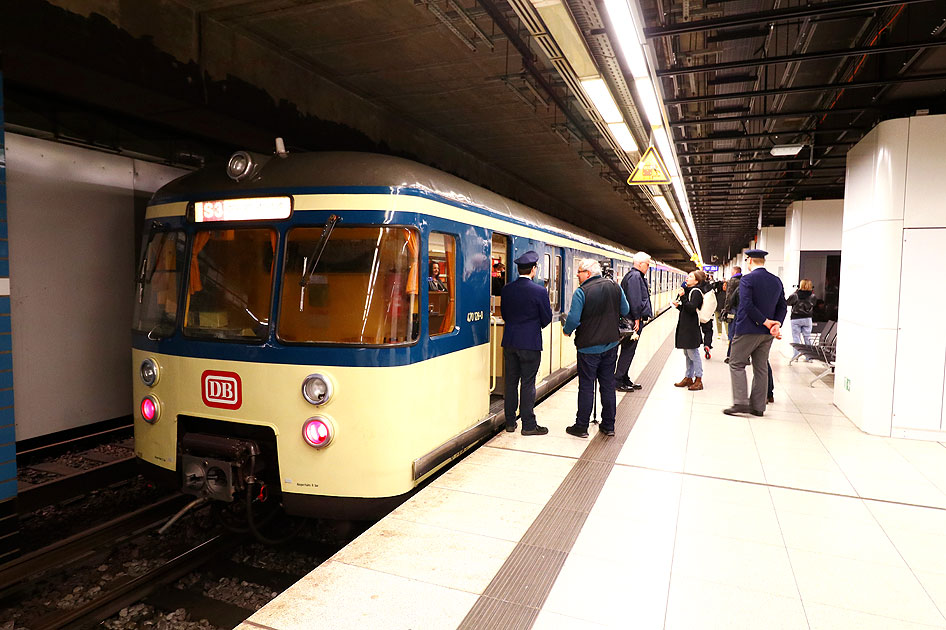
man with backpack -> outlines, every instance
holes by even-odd
[[[639,384],[633,383],[629,377],[629,371],[638,343],[640,333],[645,322],[653,317],[653,313],[648,283],[646,277],[651,261],[650,255],[645,252],[639,252],[634,255],[632,268],[624,277],[621,282],[621,287],[629,304],[630,310],[628,316],[633,330],[633,334],[623,339],[620,345],[620,356],[616,365],[615,380],[617,391],[630,392],[642,388]]]

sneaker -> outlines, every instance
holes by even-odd
[[[706,359],[711,359],[710,346],[704,346],[704,354]]]
[[[615,434],[614,430],[607,430],[599,427],[599,433],[604,434],[604,435],[609,437],[613,437]]]
[[[544,435],[549,433],[549,428],[537,425],[532,429],[522,428],[521,434],[525,436],[538,435]]]
[[[507,424],[505,427],[505,431],[508,432],[515,432],[517,427],[517,425],[516,424],[510,425]]]
[[[642,389],[642,385],[635,383],[629,381],[629,385],[635,390],[638,390]]]
[[[579,425],[575,424],[565,428],[565,432],[576,437],[587,438],[588,436],[587,428],[580,427]]]
[[[632,392],[636,389],[631,385],[622,383],[617,385],[615,389],[620,392]]]

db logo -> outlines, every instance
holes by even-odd
[[[207,370],[203,372],[201,379],[202,385],[202,397],[204,404],[210,407],[229,409],[239,409],[242,403],[241,379],[237,373]]]

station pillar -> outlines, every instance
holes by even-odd
[[[946,291],[942,291],[940,254],[946,251],[946,214],[943,210],[946,182],[942,175],[942,149],[946,144],[946,115],[912,117],[881,122],[848,152],[843,221],[840,301],[834,403],[865,432],[878,435],[946,441],[944,406],[946,399],[946,338],[940,326],[946,309]]]
[[[8,244],[6,182],[6,157],[4,133],[3,76],[0,72],[0,564],[19,555],[18,514],[16,508],[17,478],[15,423],[14,419],[11,329],[10,282]]]

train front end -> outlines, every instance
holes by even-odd
[[[413,462],[486,413],[482,394],[463,384],[471,372],[469,351],[484,355],[473,360],[473,372],[487,370],[486,345],[421,361],[415,360],[421,331],[420,250],[420,228],[389,211],[389,195],[318,195],[231,197],[214,199],[196,198],[159,203],[149,208],[138,271],[133,336],[133,364],[136,454],[148,475],[195,496],[234,505],[245,500],[279,502],[289,514],[346,519],[370,518],[385,511],[422,480]],[[413,396],[410,385],[437,379],[451,392],[448,411],[435,399]]]

